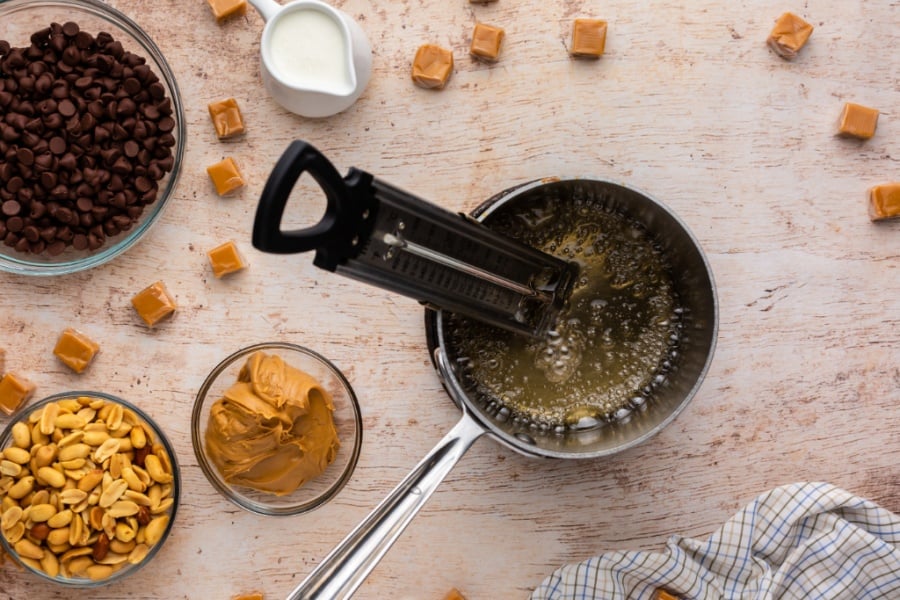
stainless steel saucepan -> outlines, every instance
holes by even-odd
[[[666,369],[636,401],[590,427],[551,426],[511,415],[500,402],[467,383],[448,335],[448,314],[440,310],[425,310],[429,349],[444,387],[463,413],[459,421],[377,508],[344,539],[289,596],[290,600],[314,598],[332,599],[349,597],[360,585],[468,448],[484,433],[511,449],[531,457],[581,459],[604,457],[632,447],[650,438],[674,420],[696,393],[712,360],[718,329],[718,308],[712,271],[696,239],[676,215],[660,202],[625,185],[605,180],[578,178],[541,179],[504,191],[486,202],[472,215],[490,228],[492,220],[518,205],[536,200],[550,203],[575,202],[618,212],[644,226],[667,259],[679,304],[683,330],[676,351],[668,358]]]

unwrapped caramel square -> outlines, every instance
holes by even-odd
[[[22,403],[28,400],[33,394],[36,386],[28,380],[9,371],[0,380],[0,408],[5,414],[9,415],[13,414]]]
[[[220,196],[225,196],[239,189],[245,185],[245,181],[242,176],[235,161],[231,157],[227,157],[219,162],[207,167],[208,174],[214,185],[217,192]]]
[[[419,47],[415,56],[412,67],[412,79],[418,86],[429,89],[442,89],[450,77],[454,65],[452,52],[434,44],[426,44]]]
[[[500,50],[501,44],[505,35],[505,31],[501,28],[481,23],[476,23],[473,31],[470,49],[470,54],[480,59],[493,62],[497,60]]]
[[[253,593],[242,594],[232,597],[232,600],[264,600],[264,595],[260,592],[251,592]]]
[[[880,112],[876,109],[848,102],[844,106],[839,121],[839,134],[843,136],[859,138],[860,139],[869,139],[874,136],[876,129],[879,113]]]
[[[456,588],[451,588],[444,597],[443,600],[466,600],[462,593]]]
[[[89,365],[100,348],[97,343],[81,332],[72,328],[67,328],[60,334],[53,352],[60,361],[79,374]]]
[[[246,264],[233,241],[228,241],[207,252],[207,254],[211,267],[216,278],[220,278],[224,276],[241,270],[245,268]]]
[[[786,12],[778,18],[767,40],[768,46],[781,57],[787,59],[793,59],[799,51],[807,42],[813,30],[813,26],[794,13]]]
[[[241,112],[237,102],[234,98],[229,98],[223,100],[211,103],[208,106],[209,113],[219,139],[227,139],[241,134],[245,132],[244,124]]]
[[[163,319],[173,314],[177,307],[175,301],[168,292],[165,285],[162,281],[157,281],[140,292],[132,298],[132,304],[138,314],[144,321],[151,328]]]
[[[207,0],[210,7],[217,21],[221,22],[233,16],[240,16],[246,14],[247,10],[247,4],[246,0]]]
[[[574,20],[572,35],[572,42],[570,53],[572,56],[581,57],[598,58],[603,55],[605,48],[605,43],[608,25],[605,20],[595,19],[579,18]]]
[[[872,221],[876,221],[893,218],[900,216],[900,182],[894,182],[874,186],[869,191],[869,215]]]

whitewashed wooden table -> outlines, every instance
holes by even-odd
[[[415,302],[315,269],[309,255],[273,256],[254,251],[249,240],[256,200],[274,163],[291,139],[303,138],[317,145],[343,171],[353,165],[454,210],[469,210],[499,190],[543,175],[592,175],[622,180],[664,200],[687,222],[706,250],[716,277],[721,310],[719,342],[712,368],[698,396],[668,429],[638,448],[599,462],[552,462],[522,458],[487,438],[478,441],[358,592],[357,598],[438,599],[454,585],[471,599],[522,598],[557,566],[613,549],[659,549],[673,532],[703,538],[757,494],[782,483],[823,479],[900,511],[900,271],[900,223],[870,224],[866,214],[866,189],[900,177],[900,2],[826,2],[787,4],[773,1],[646,3],[637,0],[468,3],[346,0],[334,3],[360,22],[374,46],[373,81],[356,105],[336,117],[313,121],[288,114],[266,96],[259,77],[258,48],[263,22],[255,13],[218,25],[203,0],[110,0],[142,25],[165,51],[185,99],[189,133],[184,171],[174,200],[153,232],[128,253],[93,271],[50,279],[0,275],[0,345],[7,350],[7,367],[35,380],[39,396],[74,388],[102,389],[132,399],[160,422],[175,445],[185,489],[173,534],[152,564],[115,587],[82,592],[53,588],[6,564],[0,568],[0,598],[175,598],[210,599],[261,589],[268,599],[284,597],[458,419],[458,412],[438,383],[427,356],[421,310]],[[361,400],[365,431],[360,460],[352,480],[333,502],[309,514],[290,518],[255,517],[223,500],[204,479],[191,449],[189,423],[192,400],[208,370],[238,347],[264,340],[295,341],[325,354],[344,370]],[[446,90],[417,89],[408,78],[412,55],[426,41],[453,48],[457,64]],[[817,26],[809,44],[792,63],[776,58],[763,43],[774,20],[783,10],[793,10]],[[131,295],[162,278],[180,305],[174,318],[149,332],[129,305]],[[610,21],[606,55],[598,61],[574,61],[566,53],[574,17],[601,17]],[[87,372],[76,376],[51,355],[56,336],[69,325],[101,342],[101,352]],[[877,135],[865,144],[833,136],[845,100],[881,109]],[[237,141],[218,142],[206,113],[207,102],[233,95],[244,111],[249,133]],[[487,66],[468,58],[469,33],[477,19],[507,29],[500,62]],[[249,182],[238,197],[217,198],[204,169],[227,155],[236,158]],[[212,277],[205,252],[227,239],[235,239],[251,267],[228,280]],[[323,207],[307,207],[312,222]]]

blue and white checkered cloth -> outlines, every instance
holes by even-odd
[[[556,570],[534,590],[531,600],[652,600],[660,588],[679,598],[695,600],[794,600],[858,600],[900,598],[900,516],[827,483],[800,483],[780,487],[764,494],[734,516],[705,542],[672,535],[663,552],[611,552]]]

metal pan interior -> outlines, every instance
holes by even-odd
[[[616,404],[610,411],[587,415],[580,418],[544,418],[511,405],[485,386],[467,365],[469,351],[457,342],[459,318],[443,311],[427,311],[426,320],[430,350],[444,352],[452,369],[454,381],[444,381],[450,391],[495,438],[518,451],[533,456],[577,458],[593,458],[621,451],[651,437],[675,418],[695,394],[711,362],[717,334],[717,302],[711,270],[697,241],[678,217],[661,203],[642,193],[616,182],[582,178],[554,178],[536,181],[502,192],[486,202],[472,214],[489,227],[498,228],[515,237],[526,234],[510,224],[522,219],[558,218],[565,211],[576,228],[593,211],[612,213],[638,225],[650,238],[666,264],[677,305],[678,331],[677,340],[660,353],[654,369],[624,402]],[[585,335],[602,335],[585,327]],[[602,371],[603,367],[591,362],[591,369]]]

